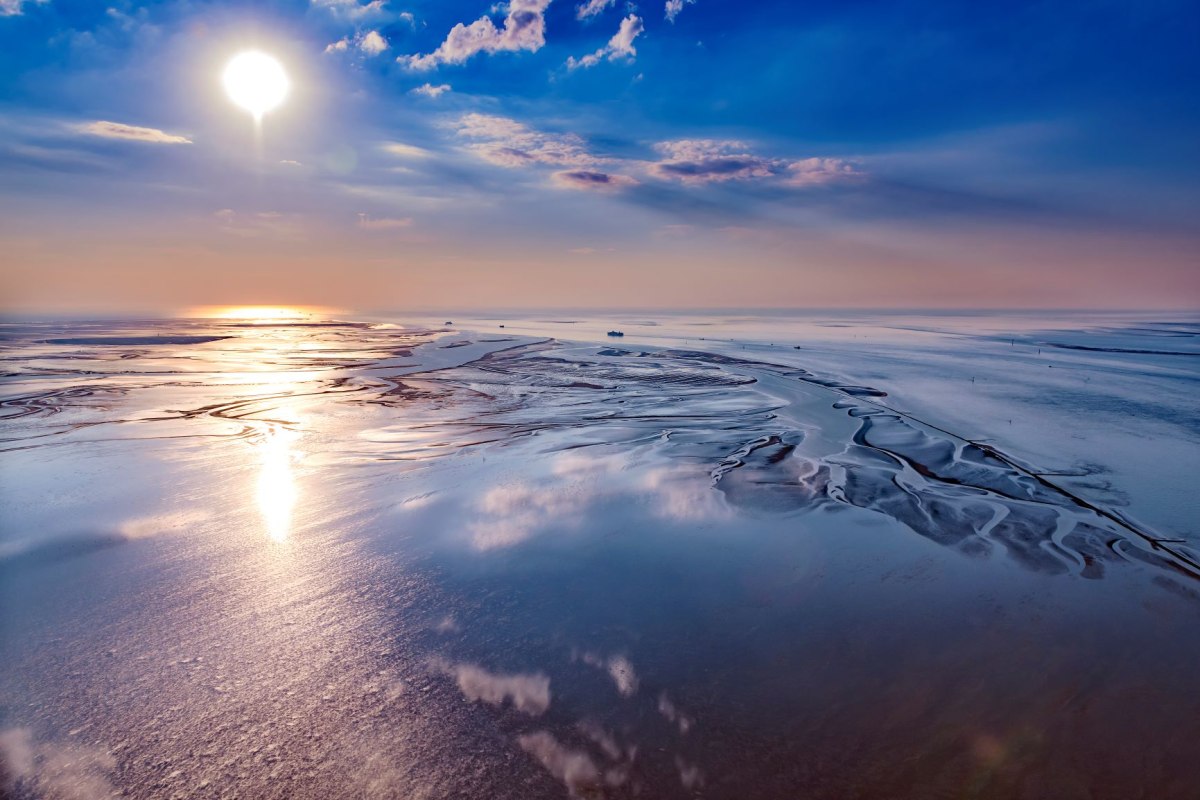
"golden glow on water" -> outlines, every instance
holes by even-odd
[[[193,310],[196,316],[255,322],[266,322],[302,320],[327,313],[328,309],[313,307],[265,306],[230,306],[228,307],[207,307]]]
[[[285,541],[290,534],[293,510],[298,498],[298,493],[292,467],[296,456],[291,446],[298,435],[293,431],[274,427],[266,436],[260,446],[261,462],[257,493],[257,500],[268,536],[276,542]]]

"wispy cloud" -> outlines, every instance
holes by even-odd
[[[49,2],[49,0],[0,0],[0,16],[14,16],[22,14],[26,5],[39,5]]]
[[[381,145],[381,148],[384,152],[397,157],[408,159],[422,159],[430,157],[432,155],[431,151],[410,144],[399,142],[386,142]]]
[[[632,13],[621,22],[618,30],[604,47],[598,49],[594,52],[577,59],[573,57],[568,58],[567,65],[569,69],[584,68],[595,66],[605,59],[612,61],[620,59],[634,60],[637,52],[633,44],[634,40],[645,30],[642,20]]]
[[[588,152],[585,141],[574,133],[559,134],[537,131],[510,118],[476,113],[469,113],[460,118],[456,125],[459,135],[476,141],[468,145],[469,150],[490,163],[508,167],[526,166],[536,164],[557,166],[588,167],[598,165],[601,161]]]
[[[365,214],[359,214],[358,228],[365,230],[374,231],[403,229],[411,227],[413,223],[413,219],[409,217],[401,218],[372,218]]]
[[[480,52],[488,53],[525,51],[536,52],[545,44],[545,11],[551,0],[510,0],[502,28],[497,28],[490,16],[484,16],[469,25],[460,23],[454,26],[443,43],[434,51],[426,55],[402,56],[397,60],[415,69],[426,70],[434,68],[440,64],[461,64]]]
[[[444,93],[452,91],[451,85],[445,84],[434,85],[429,83],[424,84],[411,90],[409,94],[414,94],[431,98],[438,98]]]
[[[598,15],[608,8],[615,4],[616,0],[587,0],[587,2],[578,5],[576,11],[576,18],[580,20],[584,20],[592,18]]]
[[[808,186],[819,185],[860,176],[862,175],[853,164],[842,159],[830,158],[818,158],[814,157],[795,161],[787,165],[787,171],[783,182],[793,186]]]
[[[118,139],[150,143],[171,144],[192,144],[191,140],[183,136],[168,133],[156,128],[143,127],[108,121],[98,121],[78,126],[78,130],[84,133],[105,138]]]
[[[666,0],[664,11],[665,18],[669,21],[673,23],[678,15],[686,5],[694,4],[697,0]]]
[[[386,14],[385,7],[385,0],[371,0],[367,2],[359,2],[359,0],[312,0],[312,6],[325,9],[335,16],[341,18],[356,22],[360,22],[370,18],[382,17]]]
[[[629,176],[591,170],[569,170],[556,172],[551,176],[556,186],[584,190],[614,191],[625,187],[637,185],[639,181]]]
[[[299,241],[306,237],[305,221],[297,215],[280,213],[275,211],[239,212],[229,208],[223,208],[213,212],[212,216],[217,222],[218,229],[225,234],[245,239],[267,238]]]
[[[655,148],[664,156],[661,160],[651,165],[650,170],[655,176],[694,185],[738,180],[765,179],[780,179],[783,184],[794,186],[810,186],[858,176],[859,172],[851,162],[834,158],[811,158],[796,160],[765,156],[751,152],[749,144],[738,140],[683,139],[658,143]]]

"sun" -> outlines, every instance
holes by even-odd
[[[256,121],[260,121],[264,114],[278,107],[287,96],[290,86],[285,70],[279,61],[271,56],[258,51],[246,51],[235,56],[227,65],[222,76],[222,81],[227,94],[234,103],[252,114]]]

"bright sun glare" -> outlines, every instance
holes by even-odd
[[[235,56],[226,66],[222,79],[225,90],[234,103],[252,114],[258,121],[266,113],[278,107],[286,97],[290,86],[288,78],[280,62],[271,56],[257,51],[246,51]]]

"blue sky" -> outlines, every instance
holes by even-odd
[[[0,0],[0,236],[4,305],[20,309],[169,309],[211,304],[322,304],[350,308],[533,306],[634,306],[1195,307],[1199,305],[1200,49],[1200,10],[1189,2],[807,2],[512,0],[511,4],[342,0],[124,3]],[[224,96],[219,77],[228,58],[250,48],[279,58],[293,83],[285,105],[267,115],[261,131]]]

